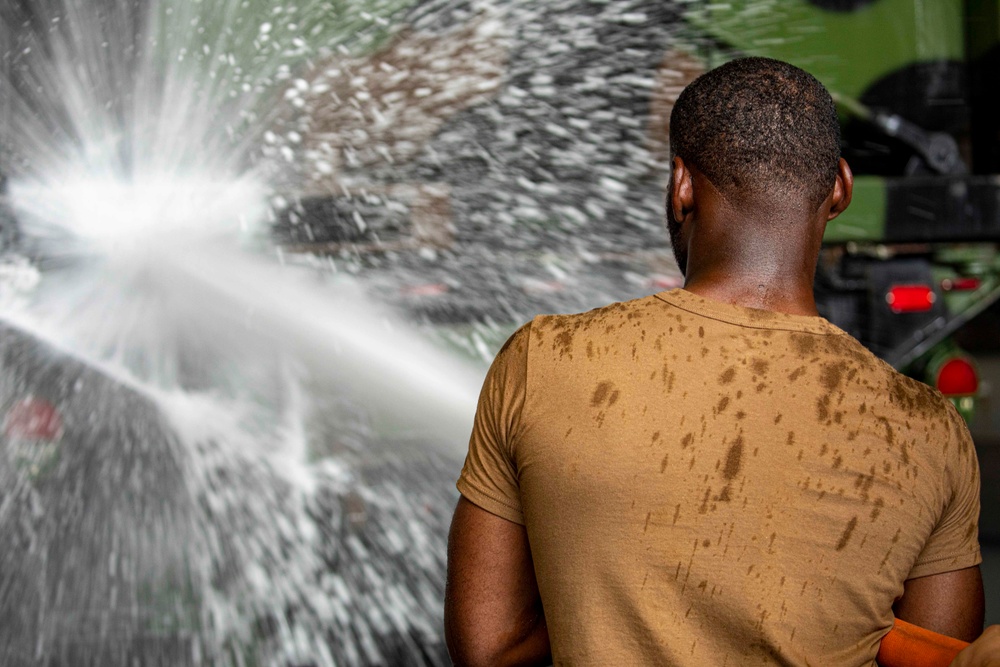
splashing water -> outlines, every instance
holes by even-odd
[[[537,312],[579,310],[678,284],[662,224],[667,117],[681,87],[706,67],[682,25],[684,12],[705,2],[650,0],[313,0],[285,6],[266,0],[9,0],[0,6],[0,170],[7,178],[7,197],[0,197],[0,253],[11,244],[20,255],[0,254],[0,529],[11,545],[0,556],[0,628],[0,661],[11,664],[96,665],[447,665],[440,631],[445,544],[458,451],[471,419],[477,377],[371,303],[371,293],[422,321],[444,326],[453,342],[486,359],[506,332]],[[270,260],[272,231],[288,267]]]
[[[435,664],[445,662],[440,631],[444,539],[458,452],[471,424],[478,374],[414,336],[349,282],[261,258],[274,183],[288,182],[274,162],[257,159],[265,131],[278,121],[294,66],[310,57],[370,49],[385,38],[387,21],[405,2],[310,3],[300,9],[247,0],[133,3],[122,0],[38,0],[5,4],[1,12],[0,163],[9,183],[2,225],[16,218],[23,250],[41,271],[15,258],[3,263],[17,297],[3,299],[0,315],[0,531],[10,546],[0,556],[0,659],[4,664],[103,665]]]

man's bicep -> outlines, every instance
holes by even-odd
[[[980,482],[978,462],[974,445],[963,420],[951,406],[947,406],[947,414],[950,424],[947,452],[943,465],[947,483],[941,495],[947,500],[935,527],[925,543],[904,584],[904,593],[894,606],[897,618],[960,639],[971,641],[982,632],[984,609],[982,579],[978,565],[981,561],[977,527],[980,510]]]
[[[910,579],[904,583],[904,593],[894,606],[894,612],[897,618],[945,635],[971,642],[982,633],[984,618],[984,599],[982,579],[979,566]]]
[[[456,508],[449,537],[447,589],[445,603],[446,636],[452,659],[458,664],[544,664],[549,654],[548,638],[525,528],[484,510],[462,497]]]
[[[478,403],[467,457],[457,485],[461,494],[481,508],[516,523],[523,523],[517,466],[512,445],[517,439],[526,388],[526,358],[530,323],[515,332],[497,355],[486,376]]]

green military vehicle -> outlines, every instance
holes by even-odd
[[[854,335],[889,363],[948,394],[967,419],[971,417],[980,385],[974,361],[953,341],[953,334],[1000,297],[1000,260],[996,244],[1000,237],[1000,120],[995,111],[996,91],[991,79],[1000,49],[1000,3],[988,0],[924,2],[908,0],[790,0],[786,2],[690,3],[685,16],[690,24],[714,39],[706,49],[713,57],[733,52],[774,57],[799,65],[816,75],[835,94],[843,120],[844,154],[856,172],[855,194],[850,210],[830,224],[815,289],[824,315]]]

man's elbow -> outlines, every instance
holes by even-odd
[[[551,659],[528,655],[522,651],[505,647],[491,647],[482,645],[473,647],[465,646],[454,650],[449,644],[449,654],[455,667],[538,667],[551,664]]]
[[[466,628],[460,629],[451,624],[446,625],[446,642],[452,663],[457,667],[531,667],[551,664],[547,630],[543,620],[528,633],[514,638],[509,635],[493,635],[474,628]]]
[[[481,643],[455,643],[449,640],[448,645],[449,655],[454,667],[489,667],[506,665],[504,651]]]
[[[457,667],[487,667],[504,664],[505,652],[505,647],[497,641],[490,642],[488,638],[470,631],[458,632],[449,628],[446,632],[446,641],[449,654],[453,665]]]

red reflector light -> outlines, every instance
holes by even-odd
[[[893,313],[927,312],[931,309],[936,299],[934,291],[928,285],[898,285],[891,288],[886,295],[886,301]]]
[[[941,393],[948,396],[974,395],[978,389],[978,375],[974,367],[967,360],[960,358],[954,358],[942,365],[938,372],[936,386]]]
[[[973,291],[979,289],[981,285],[981,280],[976,277],[963,277],[965,278],[943,279],[941,285],[943,290],[948,291]]]

